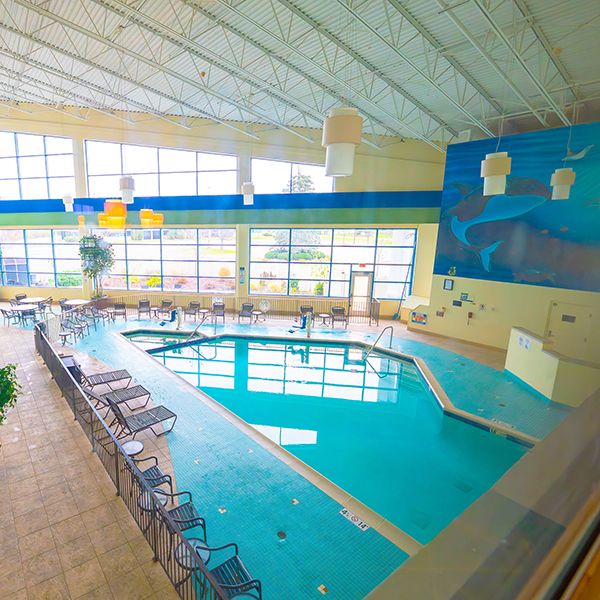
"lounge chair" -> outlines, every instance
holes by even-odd
[[[192,315],[195,320],[201,307],[200,302],[192,301],[183,309],[183,313],[184,321],[187,315]]]
[[[117,426],[115,434],[118,439],[131,435],[133,440],[139,432],[149,429],[156,435],[161,435],[172,431],[177,419],[177,415],[161,404],[148,410],[125,417],[117,404],[109,398],[107,398],[111,410],[114,414],[115,418],[111,425],[116,424]],[[156,433],[153,427],[169,420],[174,419],[171,427],[167,430],[163,428],[162,433]]]
[[[150,393],[147,389],[140,385],[136,385],[128,387],[122,388],[102,394],[97,394],[88,388],[83,389],[95,402],[95,408],[110,408],[109,399],[118,404],[124,403],[131,411],[140,408],[145,408],[150,400]],[[127,403],[133,400],[137,400],[146,397],[146,402],[142,405],[136,406],[133,408]]]
[[[347,330],[348,322],[345,307],[331,307],[331,325],[333,329],[336,321],[345,323],[345,327]]]
[[[132,379],[132,377],[127,370],[118,370],[88,375],[81,369],[81,365],[75,361],[75,368],[82,381],[86,387],[93,390],[96,386],[103,385],[107,385],[113,392],[112,384],[121,381],[127,380],[127,384],[118,389],[127,388]]]
[[[238,322],[239,324],[241,318],[246,317],[250,319],[250,323],[252,323],[252,312],[254,308],[254,305],[250,303],[243,303],[241,308],[238,314]]]
[[[262,592],[261,583],[258,579],[253,579],[238,553],[238,548],[236,543],[231,543],[223,546],[213,548],[209,547],[202,550],[211,553],[211,559],[213,553],[228,548],[234,548],[234,555],[210,570],[217,583],[222,587],[229,599],[241,596],[246,600],[252,598],[262,600]]]
[[[138,303],[138,319],[140,319],[142,314],[147,314],[148,319],[152,318],[151,317],[151,310],[150,301],[148,300],[140,300]]]
[[[221,302],[214,302],[213,305],[212,311],[213,317],[216,323],[217,318],[222,317],[223,321],[224,324],[225,322],[225,304]]]
[[[143,477],[152,488],[157,487],[166,482],[169,487],[173,494],[173,487],[171,475],[165,474],[159,466],[157,457],[153,456],[140,459],[133,458],[131,459],[140,471]],[[141,463],[145,463],[152,460],[154,464],[144,470],[140,467]]]

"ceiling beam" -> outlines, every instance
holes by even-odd
[[[433,0],[443,10],[443,14],[448,17],[471,44],[506,83],[523,103],[532,113],[544,127],[548,127],[547,121],[540,113],[540,109],[535,108],[524,95],[519,88],[499,66],[491,56],[456,15],[454,13],[450,6],[445,4],[444,0]]]
[[[491,137],[494,137],[494,133],[468,111],[457,101],[449,94],[433,79],[424,71],[417,66],[407,55],[402,52],[374,27],[359,15],[356,11],[343,0],[336,0],[338,4],[351,14],[353,18],[381,41],[389,48],[422,78],[423,78],[456,108],[464,115],[468,118],[470,122]]]
[[[546,88],[542,84],[533,72],[527,63],[511,42],[507,36],[488,10],[480,0],[471,0],[476,4],[483,15],[496,35],[515,58],[520,66],[527,74],[535,86],[553,109],[564,125],[569,126],[572,124],[559,105],[552,97]]]
[[[420,139],[424,141],[438,150],[443,152],[443,149],[408,124],[404,122],[353,87],[349,85],[342,79],[327,69],[303,52],[250,17],[234,6],[229,4],[224,0],[212,0],[216,3],[249,23],[261,32],[296,54],[309,64],[326,75],[341,86],[348,89],[358,98],[378,111],[384,114],[398,126],[402,127]],[[199,7],[188,0],[180,0],[193,9],[200,12]],[[399,137],[403,137],[404,134],[388,126]],[[20,2],[24,0],[14,0]]]
[[[168,76],[204,93],[217,98],[223,102],[234,106],[240,113],[241,119],[243,112],[254,115],[260,120],[280,128],[309,142],[315,142],[310,138],[305,136],[268,116],[234,100],[225,94],[220,93],[198,82],[131,50],[82,27],[58,15],[40,7],[26,0],[13,0],[13,2],[44,17],[95,41],[103,44],[110,48],[163,73]],[[219,119],[215,116],[211,116],[212,119],[217,120],[221,123],[226,123]],[[249,132],[244,132],[249,136]]]

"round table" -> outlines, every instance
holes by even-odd
[[[180,543],[176,548],[174,552],[174,557],[176,561],[184,570],[189,572],[183,579],[175,584],[176,587],[179,587],[189,579],[194,571],[198,569],[198,566],[187,547],[184,543]],[[205,565],[209,562],[211,553],[206,542],[199,538],[187,538],[188,542],[196,552]]]
[[[149,492],[143,492],[138,498],[137,502],[140,509],[147,512],[151,512],[154,508],[155,504],[152,500],[150,496]],[[166,506],[169,498],[160,488],[153,488],[152,490],[157,499],[162,505],[162,506]]]
[[[210,309],[206,309],[204,308],[198,310],[199,315],[202,317],[201,322],[202,323],[206,320],[210,312]]]
[[[139,454],[144,451],[144,445],[142,441],[136,440],[131,440],[122,444],[123,451],[130,457],[135,456]]]
[[[18,303],[21,304],[38,304],[45,301],[47,299],[43,297],[28,297],[23,299]]]
[[[81,299],[72,299],[74,300],[69,300],[63,303],[66,305],[73,307],[81,306],[87,304],[88,304],[92,301],[89,300]]]
[[[263,314],[264,313],[260,310],[255,310],[251,311],[251,313],[254,318],[253,324],[254,322],[254,324],[258,323],[259,319]]]
[[[19,318],[22,323],[23,321],[23,313],[29,312],[30,313],[34,315],[35,315],[35,307],[33,307],[29,305],[19,305],[15,306],[12,306],[10,309],[11,311],[19,314]]]
[[[328,326],[326,320],[330,318],[330,314],[328,313],[321,313],[317,315],[319,316],[318,317],[322,319],[321,327],[322,326]]]

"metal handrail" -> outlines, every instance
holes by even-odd
[[[381,332],[378,337],[369,350],[364,360],[366,362],[369,356],[374,349],[377,343],[383,335],[384,334],[386,330],[390,329],[391,330],[389,347],[391,350],[392,346],[393,334],[394,333],[393,326],[389,326],[385,327]]]

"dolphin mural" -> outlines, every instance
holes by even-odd
[[[597,208],[600,208],[600,198],[596,198],[596,199],[588,201],[583,204],[582,203],[582,207],[593,206]]]
[[[443,216],[450,216],[450,231],[459,242],[478,255],[485,270],[490,273],[490,262],[492,253],[502,244],[504,240],[495,241],[486,247],[479,248],[472,245],[467,238],[468,230],[475,225],[505,220],[522,215],[544,204],[551,199],[551,192],[546,186],[537,180],[526,178],[507,179],[507,186],[504,194],[492,196],[483,196],[483,184],[474,188],[464,184],[452,184],[461,194],[464,198],[456,206],[446,211]]]
[[[547,280],[555,283],[556,273],[549,270],[542,264],[541,268],[534,268],[523,270],[513,273],[514,281],[517,282],[523,281],[531,283],[538,283]]]
[[[581,150],[577,153],[572,153],[570,148],[567,149],[567,154],[560,160],[565,161],[576,161],[581,159],[585,157],[588,153],[596,144],[591,144]]]

